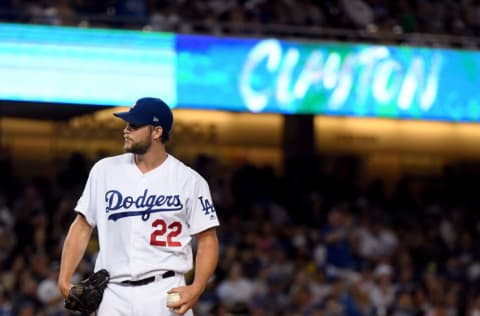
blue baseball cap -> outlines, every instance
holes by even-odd
[[[172,128],[173,122],[173,115],[171,109],[165,102],[158,98],[149,97],[145,97],[136,101],[136,103],[132,106],[128,112],[124,112],[114,113],[114,116],[118,117],[129,123],[137,125],[146,125],[161,126],[164,130],[168,131]]]

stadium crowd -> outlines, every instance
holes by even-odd
[[[446,35],[477,36],[480,30],[480,2],[476,0],[424,0],[420,1],[406,0],[328,0],[324,1],[306,0],[297,1],[287,0],[149,0],[46,0],[39,1],[24,0],[2,0],[0,4],[0,20],[24,23],[35,23],[61,25],[115,27],[185,32],[231,33],[240,34],[251,33],[274,34],[283,30],[299,27],[293,34],[297,36],[310,36],[325,29],[356,30],[365,30],[370,32],[440,34]]]
[[[379,180],[363,185],[359,169],[347,159],[333,165],[316,163],[317,169],[298,168],[279,175],[269,166],[261,167],[246,163],[238,166],[227,166],[212,158],[201,156],[191,164],[209,181],[222,226],[219,230],[221,258],[216,272],[197,307],[197,315],[350,316],[478,316],[480,312],[480,249],[476,243],[480,236],[480,216],[475,211],[480,204],[469,182],[447,174],[439,180],[427,181],[420,187],[409,181],[401,181],[389,193]],[[56,277],[62,242],[74,215],[73,207],[82,190],[90,164],[81,154],[74,154],[53,179],[38,177],[26,183],[19,182],[7,160],[1,164],[0,220],[0,315],[19,315],[54,316],[69,315],[63,308],[63,301],[56,286]],[[92,271],[98,244],[94,237],[75,277],[80,281]]]

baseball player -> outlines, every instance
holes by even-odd
[[[167,152],[165,148],[173,122],[171,109],[161,100],[156,98],[142,98],[127,112],[113,114],[127,122],[123,132],[125,154],[101,159],[92,167],[82,195],[75,208],[77,215],[70,228],[64,243],[58,284],[63,296],[67,297],[72,286],[71,278],[82,258],[93,229],[97,227],[100,248],[94,270],[106,269],[111,276],[97,312],[99,316],[129,315],[194,315],[191,310],[204,290],[215,269],[218,259],[218,243],[216,228],[219,224],[207,182],[195,171]],[[192,238],[196,238],[197,246],[194,279],[190,285],[185,284],[184,274],[193,268]]]

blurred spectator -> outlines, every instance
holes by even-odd
[[[352,237],[352,218],[342,206],[335,206],[328,214],[328,222],[321,230],[321,234],[323,238],[323,241],[326,246],[326,266],[330,265],[340,269],[349,269],[353,268],[354,264],[352,253],[351,241]]]
[[[227,278],[219,283],[217,291],[218,296],[222,302],[228,309],[230,311],[234,313],[248,313],[249,307],[255,292],[254,284],[250,280],[243,276],[242,266],[236,262],[231,267]]]
[[[41,307],[41,304],[37,296],[37,291],[38,283],[33,277],[29,270],[24,270],[19,274],[18,283],[18,290],[15,294],[13,298],[12,309],[14,315],[33,315],[40,311]]]
[[[276,279],[283,283],[285,283],[289,281],[291,277],[294,273],[294,262],[292,261],[285,248],[279,245],[272,249],[272,253],[270,264],[269,262],[270,268],[270,273],[271,277]]]
[[[12,230],[10,229],[5,225],[0,222],[0,267],[4,266],[11,255],[15,245],[15,235],[14,235]]]
[[[29,22],[37,24],[61,25],[62,21],[60,17],[60,4],[55,1],[51,0],[44,0],[40,1],[26,1],[26,13],[29,18]]]
[[[323,307],[320,302],[316,301],[311,290],[307,285],[303,284],[296,284],[291,288],[290,295],[290,304],[287,308],[286,315],[305,315],[307,316],[312,315],[318,311]],[[325,305],[326,313],[333,316],[334,315],[340,316],[343,314],[339,311],[344,307],[331,297],[327,297],[325,300],[326,304]]]
[[[9,300],[8,295],[5,288],[1,285],[0,286],[0,316],[12,316],[11,303]]]
[[[376,310],[379,315],[385,315],[387,310],[394,302],[397,293],[397,289],[392,281],[394,272],[392,266],[382,263],[375,268],[374,273],[375,281],[371,290],[369,293],[370,299]]]
[[[195,314],[202,315],[211,315],[215,308],[220,304],[220,300],[216,292],[217,288],[216,289],[216,284],[214,281],[215,277],[213,277],[208,284],[207,282],[207,287],[198,302],[195,308]]]
[[[8,206],[7,207],[6,198],[0,190],[0,226],[5,226],[6,229],[13,229],[15,223],[15,219]]]
[[[407,291],[399,291],[397,294],[388,314],[392,316],[415,316],[419,314],[415,307],[413,297],[411,292]]]
[[[343,305],[345,306],[345,311],[347,315],[356,316],[373,316],[377,315],[375,307],[371,301],[369,297],[368,293],[362,286],[362,281],[359,279],[352,282],[348,290],[342,298],[341,300]]]
[[[377,262],[382,259],[389,256],[395,252],[398,242],[395,234],[386,227],[380,223],[380,219],[368,215],[363,217],[359,222],[359,226],[356,228],[354,233],[356,241],[355,240],[357,254],[363,259],[373,262]]]
[[[57,285],[57,281],[59,269],[59,263],[53,262],[49,265],[47,274],[39,282],[37,292],[37,296],[41,302],[44,306],[45,316],[60,316],[65,313],[64,306],[64,300],[59,289]]]

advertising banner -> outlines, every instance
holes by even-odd
[[[0,99],[6,100],[101,105],[130,105],[132,101],[145,95],[160,96],[172,104],[176,104],[175,87],[175,65],[174,34],[118,30],[93,29],[13,24],[0,24]]]
[[[469,51],[397,46],[387,46],[322,42],[295,42],[272,39],[236,39],[178,35],[177,40],[177,86],[179,106],[222,109],[239,111],[336,115],[466,121],[477,121],[480,117],[480,96],[477,92],[480,82],[480,52]]]

